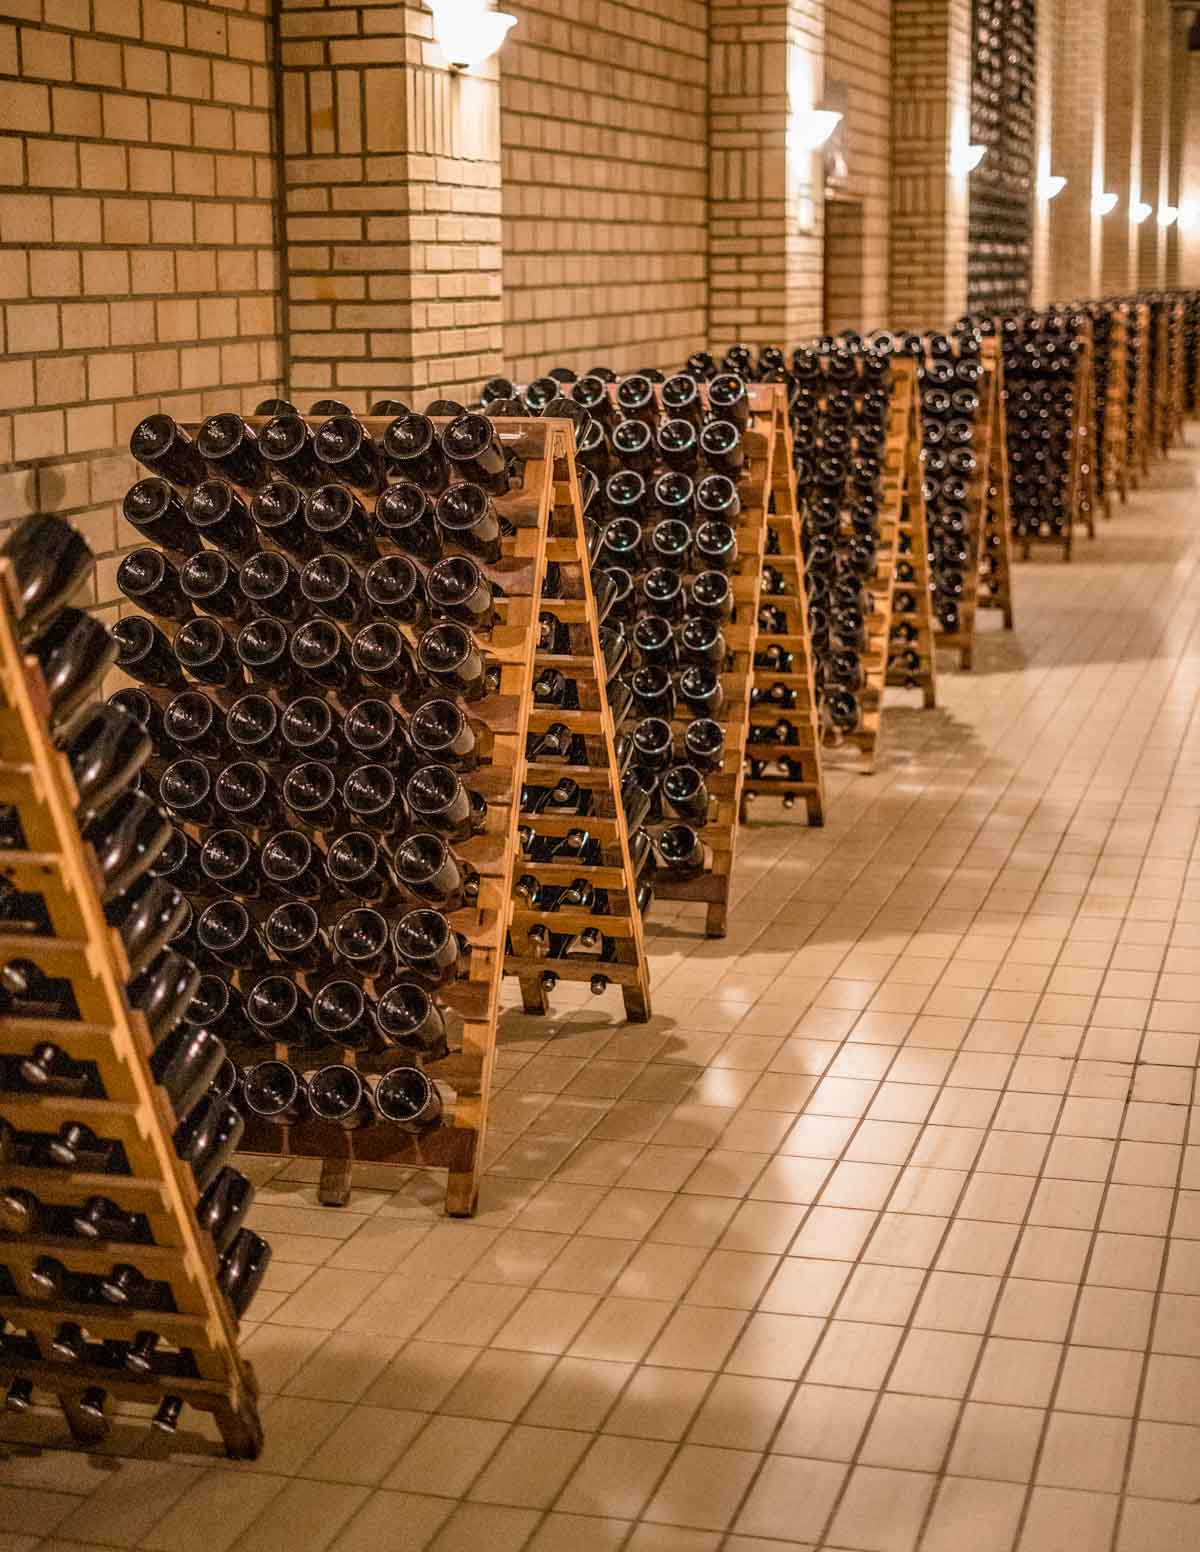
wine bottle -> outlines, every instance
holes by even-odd
[[[221,1261],[217,1279],[218,1286],[226,1298],[236,1318],[240,1319],[244,1315],[261,1284],[271,1257],[270,1247],[264,1239],[245,1228],[240,1228]]]
[[[366,512],[352,492],[342,485],[328,484],[319,487],[308,495],[305,508],[306,525],[322,547],[330,547],[357,559],[369,559],[375,554],[370,522]]]
[[[685,824],[678,824],[666,828],[657,835],[656,844],[658,862],[673,880],[686,881],[697,877],[706,871],[709,865],[711,854],[692,827]]]
[[[258,1036],[267,1041],[303,1045],[310,1041],[312,1032],[310,1002],[292,978],[277,974],[268,974],[257,980],[246,1000],[246,1014]]]
[[[366,683],[400,696],[409,694],[413,685],[414,673],[411,656],[405,637],[393,622],[378,619],[357,632],[351,644],[350,661],[354,670]]]
[[[194,889],[200,886],[202,879],[199,856],[200,847],[178,827],[170,826],[165,844],[149,870],[156,877],[166,879],[182,891]]]
[[[406,1132],[417,1133],[437,1123],[443,1113],[440,1095],[428,1077],[419,1067],[399,1066],[382,1075],[376,1085],[374,1097],[376,1107],[382,1119]]]
[[[182,625],[175,636],[174,651],[178,662],[191,677],[201,683],[231,690],[245,684],[245,677],[235,644],[217,620],[205,615],[195,617]]]
[[[135,460],[153,475],[161,477],[174,485],[189,488],[199,484],[207,475],[205,463],[194,443],[168,414],[154,414],[140,421],[131,435],[130,451]]]
[[[214,475],[246,489],[257,489],[268,481],[269,471],[260,449],[256,432],[236,412],[222,412],[210,416],[202,423],[197,434],[195,446]]]
[[[241,566],[238,579],[240,590],[256,611],[290,622],[299,618],[305,611],[297,573],[284,556],[277,551],[260,550],[251,555]]]
[[[321,871],[324,859],[319,849],[307,835],[295,828],[277,831],[264,842],[259,858],[259,865],[264,879],[277,892],[298,900],[316,900],[322,893]]]
[[[335,979],[324,983],[314,996],[312,1004],[313,1026],[321,1039],[346,1048],[360,1050],[374,1043],[374,1033],[371,1008],[361,986],[356,982],[345,979]]]
[[[400,794],[395,776],[386,766],[378,763],[366,763],[354,767],[346,777],[342,787],[342,800],[348,818],[354,823],[383,834],[389,834],[404,826],[407,820],[406,804]]]
[[[175,821],[203,826],[212,822],[216,813],[212,776],[206,764],[194,758],[187,757],[170,764],[163,773],[159,789],[159,797]]]
[[[417,658],[419,669],[435,683],[455,691],[468,700],[478,700],[489,692],[484,661],[469,631],[457,622],[447,621],[424,630],[418,643]]]
[[[239,622],[248,618],[251,612],[249,600],[238,590],[236,572],[224,555],[212,550],[203,550],[185,560],[180,570],[180,586],[185,596],[195,605],[208,613],[233,622]]]
[[[334,715],[326,701],[318,696],[302,695],[290,701],[285,707],[280,720],[280,732],[286,752],[301,759],[313,759],[331,763],[342,759],[344,752],[344,741],[336,725]]]
[[[213,790],[218,808],[233,824],[257,828],[269,827],[278,819],[279,809],[274,784],[262,766],[251,760],[238,760],[224,767],[217,776]]]
[[[294,667],[302,674],[327,689],[341,691],[354,685],[356,678],[345,639],[332,621],[318,618],[310,620],[299,626],[291,638],[289,650]]]
[[[443,558],[432,567],[426,579],[426,588],[430,606],[451,618],[478,629],[487,629],[493,621],[493,590],[476,563],[466,556],[452,555]]]
[[[208,1092],[183,1117],[172,1136],[176,1153],[191,1170],[199,1191],[203,1193],[226,1164],[240,1141],[244,1130],[244,1121],[238,1110],[232,1103]]]
[[[379,697],[368,697],[356,702],[346,713],[342,725],[342,738],[349,750],[363,762],[392,766],[407,762],[408,745],[402,724],[390,705]]]
[[[370,1093],[362,1078],[354,1068],[344,1064],[331,1064],[317,1070],[308,1080],[308,1102],[315,1118],[333,1123],[345,1130],[352,1130],[371,1124],[376,1117]]]
[[[389,864],[377,841],[364,830],[350,830],[341,835],[330,845],[325,861],[327,874],[339,891],[371,905],[379,905],[389,900],[395,893],[396,885]]]
[[[134,604],[161,618],[187,620],[194,613],[191,602],[182,591],[178,571],[159,549],[141,548],[128,553],[119,564],[116,579],[119,590]]]
[[[22,641],[27,640],[48,625],[79,591],[92,574],[94,563],[91,551],[82,536],[65,521],[55,516],[36,514],[24,519],[6,538],[0,553],[9,563],[12,580],[10,593]]]
[[[119,929],[131,972],[139,974],[181,928],[187,919],[188,904],[183,895],[167,880],[144,874],[129,890],[106,909],[107,920]]]
[[[334,414],[318,429],[313,440],[314,452],[326,475],[366,494],[374,494],[381,490],[386,479],[382,453],[370,433],[354,415]]]
[[[156,860],[166,844],[171,827],[151,801],[138,791],[125,790],[81,826],[81,838],[92,848],[100,873],[103,902],[107,903],[130,887]]]
[[[310,556],[317,547],[316,538],[306,525],[304,497],[297,486],[284,480],[274,480],[254,495],[249,514],[259,531],[298,559]]]
[[[308,489],[321,482],[324,477],[319,467],[314,446],[314,438],[303,417],[292,411],[285,411],[274,416],[259,434],[259,449],[269,468],[274,480],[283,480]]]
[[[246,1218],[254,1199],[255,1188],[246,1176],[230,1166],[224,1166],[212,1181],[197,1206],[196,1217],[199,1227],[212,1237],[219,1256],[226,1251]]]
[[[138,481],[125,495],[122,506],[123,516],[142,536],[177,556],[191,555],[200,549],[200,538],[188,521],[183,503],[165,479],[150,478]]]
[[[374,609],[396,620],[412,624],[419,624],[426,614],[426,602],[419,573],[411,560],[402,555],[387,555],[372,563],[364,576],[363,587],[367,601]]]
[[[443,698],[424,700],[413,712],[409,722],[409,734],[415,755],[421,760],[448,764],[463,772],[474,769],[478,763],[477,742],[474,731],[464,712],[453,702]]]
[[[167,1093],[177,1117],[185,1116],[210,1088],[225,1058],[225,1047],[213,1030],[182,1022],[157,1044],[150,1058],[150,1068],[155,1080]]]
[[[374,516],[379,536],[406,553],[429,564],[436,561],[441,554],[442,542],[431,506],[424,490],[410,479],[402,479],[384,490],[377,501]],[[444,479],[438,489],[446,488]]]
[[[439,441],[436,428],[427,415],[410,413],[394,419],[384,433],[383,448],[391,471],[401,482],[409,483],[435,496],[445,488],[449,478],[449,465]]]
[[[120,707],[111,703],[92,707],[76,725],[65,743],[65,752],[75,785],[78,813],[100,809],[132,781],[150,757],[153,747],[150,735],[134,716]]]
[[[380,912],[368,907],[354,906],[342,913],[334,924],[330,936],[331,951],[346,967],[357,975],[368,979],[379,975],[388,967],[389,933],[388,924]]]
[[[452,420],[441,433],[440,445],[452,471],[451,477],[469,481],[475,486],[492,495],[503,495],[508,491],[510,483],[509,462],[491,421],[482,415],[465,413]]]
[[[263,925],[263,939],[273,954],[293,970],[314,971],[326,968],[331,960],[330,945],[315,909],[306,901],[294,899],[274,907]]]
[[[206,838],[200,850],[200,864],[204,879],[219,891],[243,898],[254,898],[261,892],[260,859],[255,847],[241,831],[227,828],[215,831]]]
[[[435,509],[435,518],[443,543],[457,545],[490,564],[496,564],[501,558],[500,525],[486,488],[478,484],[458,481],[447,486],[438,498]]]
[[[255,1117],[275,1125],[289,1125],[304,1118],[308,1111],[306,1086],[303,1078],[290,1063],[278,1060],[266,1060],[247,1069],[244,1076],[243,1097],[246,1108]]]
[[[196,486],[187,499],[185,510],[187,518],[200,537],[228,555],[243,558],[257,546],[257,540],[247,507],[232,486],[223,480],[211,479]]]
[[[291,655],[291,638],[282,620],[252,620],[239,631],[235,647],[239,661],[252,680],[284,690],[294,687],[300,675]]]
[[[394,983],[381,997],[376,1010],[376,1020],[379,1032],[386,1044],[420,1050],[430,1059],[437,1059],[447,1051],[445,1020],[426,989],[411,980]]]
[[[112,638],[116,648],[115,661],[118,668],[142,684],[165,689],[182,688],[187,684],[170,642],[146,616],[129,614],[113,626]]]
[[[398,920],[393,927],[393,948],[399,962],[437,985],[445,984],[457,977],[460,960],[459,939],[440,910],[421,908],[409,912]]]
[[[291,768],[284,780],[282,791],[283,802],[302,824],[320,830],[330,829],[339,817],[338,784],[334,771],[325,762],[305,761]]]
[[[243,902],[233,898],[224,898],[206,907],[200,914],[197,924],[197,937],[203,951],[224,965],[239,968],[255,968],[265,965],[267,954],[262,938]]]

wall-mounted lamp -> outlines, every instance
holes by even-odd
[[[509,14],[488,9],[487,0],[431,0],[434,25],[434,35],[452,70],[468,70],[486,61],[499,50],[509,30],[516,24],[517,18]]]
[[[1132,206],[1131,213],[1131,220],[1133,224],[1140,225],[1152,212],[1153,207],[1149,204],[1143,201],[1139,201]]]
[[[1064,175],[1046,174],[1038,182],[1038,194],[1040,198],[1047,202],[1054,199],[1063,189],[1067,183],[1068,179]]]
[[[950,159],[950,171],[953,176],[967,176],[977,168],[986,154],[988,147],[979,143],[966,143],[958,146],[952,151]]]
[[[1164,228],[1168,228],[1175,224],[1180,213],[1178,208],[1169,204],[1158,207],[1158,224]]]
[[[843,113],[833,110],[812,108],[796,112],[792,121],[796,147],[804,151],[816,151],[826,143],[843,118]]]
[[[1103,192],[1094,198],[1092,204],[1092,213],[1098,216],[1104,216],[1112,212],[1116,207],[1119,201],[1119,195],[1115,192]]]
[[[1180,206],[1178,214],[1178,226],[1181,231],[1193,231],[1200,223],[1200,204],[1193,200],[1187,200]]]

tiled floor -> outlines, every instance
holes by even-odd
[[[1200,1546],[1200,1164],[1192,1108],[1200,1033],[1200,724],[1199,454],[1177,454],[1070,568],[1045,558],[1018,571],[1016,635],[986,634],[973,676],[944,675],[938,712],[891,712],[880,773],[832,777],[829,825],[815,832],[767,802],[741,844],[737,906],[727,941],[706,943],[687,909],[654,934],[655,1017],[649,1028],[620,1027],[606,1003],[575,1007],[546,1024],[506,1017],[487,1184],[473,1223],[442,1221],[437,1180],[368,1174],[346,1211],[315,1207],[308,1168],[287,1169],[263,1186],[257,1215],[276,1257],[246,1342],[266,1392],[267,1451],[257,1464],[232,1466],[192,1448],[158,1454],[143,1430],[117,1441],[137,1459],[14,1450],[0,1469],[0,1552],[139,1546],[162,1552],[618,1552],[1010,1552],[1180,1552]]]

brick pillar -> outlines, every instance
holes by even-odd
[[[965,310],[967,289],[968,176],[950,173],[951,150],[970,141],[970,0],[894,0],[892,40],[892,94],[893,189],[891,235],[891,325],[898,327],[928,328],[945,325]]]
[[[1101,294],[1102,220],[1093,213],[1093,200],[1105,190],[1105,130],[1107,14],[1103,6],[1097,9],[1096,0],[1058,0],[1057,33],[1053,58],[1053,105],[1050,170],[1068,179],[1067,184],[1049,206],[1049,300],[1091,299]],[[1119,209],[1107,220],[1117,220]]]
[[[1123,293],[1136,289],[1138,272],[1138,231],[1132,223],[1132,208],[1141,198],[1142,136],[1142,66],[1147,0],[1108,0],[1108,41],[1106,63],[1104,189],[1118,194],[1119,203],[1102,221],[1102,292]]]
[[[1053,170],[1053,145],[1055,81],[1055,56],[1057,45],[1059,11],[1062,0],[1038,0],[1036,15],[1036,176],[1038,180]],[[1032,306],[1042,308],[1051,297],[1051,267],[1050,244],[1051,203],[1041,196],[1035,183],[1032,209],[1030,302]]]
[[[1152,212],[1137,228],[1138,285],[1144,288],[1156,288],[1166,284],[1166,232],[1158,220],[1159,207],[1167,202],[1168,162],[1170,127],[1170,57],[1172,26],[1168,0],[1144,0],[1145,10],[1142,69],[1141,199],[1152,206]]]
[[[823,204],[821,157],[796,144],[794,116],[821,103],[824,0],[788,0],[782,4],[758,4],[745,0],[712,0],[710,15],[710,89],[709,316],[710,346],[718,352],[739,341],[791,346],[820,332],[822,320]]]
[[[1171,19],[1170,58],[1169,66],[1170,86],[1169,140],[1167,158],[1167,202],[1179,210],[1183,197],[1183,166],[1189,126],[1188,113],[1188,87],[1189,55],[1186,47],[1191,17],[1185,13],[1174,13]],[[1181,233],[1178,220],[1165,233],[1165,284],[1169,287],[1180,286]],[[1200,123],[1193,121],[1191,129],[1193,135],[1200,134]]]
[[[1185,71],[1186,121],[1180,172],[1178,239],[1179,284],[1186,287],[1200,287],[1200,53],[1186,55]]]
[[[451,73],[432,37],[432,16],[418,9],[282,1],[280,18],[286,208],[285,278],[291,387],[301,401],[332,394],[362,409],[372,398],[393,394],[423,402],[436,395],[466,396],[501,367],[500,178],[498,60],[465,74]]]

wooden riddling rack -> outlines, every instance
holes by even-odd
[[[348,1202],[354,1161],[447,1168],[446,1212],[469,1216],[476,1202],[495,1051],[500,981],[505,972],[519,977],[527,1006],[546,1011],[543,972],[551,968],[562,978],[579,978],[568,961],[535,959],[527,933],[537,920],[553,921],[557,931],[574,930],[575,913],[513,912],[512,883],[526,872],[551,885],[586,876],[609,892],[610,916],[587,915],[585,922],[613,940],[617,963],[588,964],[586,979],[599,970],[621,988],[630,1018],[648,1017],[649,982],[613,748],[613,729],[599,653],[596,612],[588,571],[570,422],[529,418],[494,421],[502,445],[517,461],[521,482],[493,503],[514,532],[503,539],[500,562],[475,561],[497,592],[491,630],[474,632],[486,664],[500,671],[497,692],[464,706],[478,741],[480,765],[463,779],[487,801],[483,832],[453,846],[456,857],[479,874],[479,898],[446,917],[467,944],[467,974],[438,989],[435,1001],[461,1019],[461,1045],[424,1067],[444,1101],[441,1121],[416,1135],[381,1120],[355,1131],[312,1117],[280,1126],[246,1113],[245,1152],[322,1159],[319,1201],[330,1206]],[[561,836],[581,820],[521,813],[522,790],[541,773],[526,762],[527,735],[564,720],[583,736],[589,763],[572,774],[593,793],[599,817],[582,821],[601,842],[602,866],[535,864],[521,854],[518,826]],[[239,1065],[292,1054],[306,1071],[339,1061],[372,1075],[414,1058],[402,1050],[373,1051],[228,1041],[229,1053]],[[534,707],[533,681],[542,666],[558,666],[579,685],[579,712]],[[572,651],[566,659],[538,654],[539,614],[552,613],[569,627]],[[544,597],[547,568],[554,561],[560,566],[559,598]],[[361,423],[378,439],[390,422],[387,417],[365,417]],[[244,692],[204,688],[225,706]],[[510,921],[516,929],[511,953],[506,950]],[[359,493],[363,506],[373,511],[374,497]],[[554,781],[573,769],[555,765]],[[242,991],[243,971],[229,974]],[[306,974],[288,971],[310,990]],[[163,702],[171,692],[147,690]],[[401,626],[412,646],[414,629]],[[157,621],[168,635],[173,622]]]
[[[993,338],[984,339],[980,359],[982,373],[978,386],[979,403],[973,421],[972,450],[976,459],[964,508],[967,520],[967,561],[963,569],[963,592],[959,601],[959,626],[953,633],[943,628],[934,609],[933,618],[936,648],[958,652],[960,669],[968,672],[973,665],[977,612],[980,606],[981,569],[984,563],[992,488],[1000,483],[1006,490],[1007,478],[1000,466],[1006,455],[1003,439],[1000,356]],[[1004,554],[1003,574],[1005,586],[1010,582],[1007,536],[1003,542]],[[1011,629],[1011,603],[1005,624]]]
[[[722,628],[729,654],[720,677],[724,692],[723,707],[714,719],[722,726],[725,739],[722,769],[704,776],[710,799],[708,823],[695,827],[702,843],[711,851],[711,866],[695,878],[674,880],[664,871],[654,875],[654,899],[704,903],[706,936],[725,937],[738,821],[741,804],[762,566],[766,543],[766,516],[773,483],[774,440],[772,432],[775,398],[752,385],[747,385],[752,417],[743,433],[744,464],[737,484],[740,512],[734,528],[739,552],[731,575],[735,617]],[[678,703],[672,722],[677,745],[692,716]],[[707,388],[701,383],[701,396],[707,409]],[[616,398],[616,386],[610,386],[610,397]],[[661,405],[661,386],[654,391]]]
[[[868,621],[868,648],[860,657],[865,681],[858,695],[862,712],[861,724],[854,732],[826,735],[826,749],[847,746],[858,750],[860,769],[872,772],[878,756],[891,641],[896,566],[902,524],[920,524],[922,547],[926,556],[923,503],[918,505],[915,516],[905,510],[913,490],[920,504],[920,458],[921,440],[916,382],[916,364],[911,358],[893,357],[892,362],[892,387],[877,543],[876,575],[864,584],[874,599],[874,610]],[[932,628],[927,584],[919,591],[918,604],[924,603],[925,625],[918,651],[922,654],[923,688],[926,705],[931,704],[934,684]]]
[[[1128,437],[1127,433],[1129,384],[1127,335],[1130,325],[1130,310],[1127,304],[1116,302],[1104,305],[1108,321],[1107,372],[1102,430],[1098,432],[1096,454],[1098,465],[1097,485],[1105,517],[1111,516],[1115,496],[1125,503],[1128,495]],[[1097,409],[1099,409],[1099,396],[1097,387]]]
[[[975,610],[997,610],[1001,612],[1003,629],[1012,630],[1014,622],[1012,574],[1011,506],[1009,488],[1006,405],[1003,358],[995,339],[984,341],[984,358],[995,373],[990,440],[990,466],[979,553],[979,577],[976,583]]]
[[[903,454],[904,472],[895,532],[895,547],[890,594],[890,618],[884,642],[885,660],[884,683],[888,686],[921,690],[924,708],[936,706],[936,672],[932,586],[921,454],[923,447],[920,408],[920,393],[915,362],[910,357],[893,360],[893,375],[909,383],[909,429]],[[915,652],[920,662],[915,669],[896,665],[893,658],[897,649]],[[892,643],[892,629],[903,624],[916,632],[913,639]],[[911,581],[896,579],[897,566],[906,560],[911,568]],[[891,472],[885,474],[885,504],[887,508]],[[889,465],[892,451],[889,431]],[[903,600],[912,607],[899,607]]]
[[[1148,472],[1150,453],[1150,388],[1148,364],[1150,359],[1151,309],[1146,302],[1135,301],[1131,306],[1126,338],[1127,356],[1127,400],[1126,475],[1128,488],[1137,489],[1143,476]]]
[[[1093,403],[1094,385],[1090,320],[1075,336],[1080,345],[1072,381],[1072,407],[1064,497],[1065,521],[1062,534],[1023,534],[1018,536],[1022,559],[1029,559],[1034,548],[1062,546],[1064,562],[1071,560],[1075,530],[1080,526],[1085,526],[1089,537],[1095,538],[1095,489]]]
[[[759,625],[755,645],[753,687],[767,695],[776,684],[794,690],[796,704],[785,711],[765,699],[750,707],[750,729],[741,810],[743,821],[753,812],[746,798],[779,797],[787,804],[803,799],[809,824],[823,825],[825,804],[820,735],[793,457],[793,440],[784,385],[763,385],[749,389],[754,407],[768,394],[772,427],[771,500],[766,519],[767,536],[764,563],[781,578],[782,591],[760,595],[760,607],[770,605],[782,613],[787,627],[783,634],[767,634]],[[754,728],[773,728],[782,719],[792,724],[796,743],[753,742]],[[773,646],[791,656],[791,671],[777,672],[762,655]],[[788,760],[795,769],[791,772],[754,774],[750,761],[771,765]]]
[[[9,1285],[0,1298],[0,1314],[9,1326],[0,1343],[0,1384],[22,1379],[57,1398],[75,1440],[84,1446],[100,1442],[107,1428],[79,1404],[85,1391],[96,1386],[114,1400],[155,1408],[170,1395],[212,1415],[230,1456],[254,1459],[263,1445],[253,1372],[237,1352],[237,1323],[218,1284],[214,1242],[196,1223],[199,1193],[189,1167],[174,1153],[174,1109],[149,1072],[150,1034],[142,1014],[130,1009],[124,989],[131,972],[120,935],[108,926],[101,906],[95,860],[81,839],[74,816],[77,797],[67,761],[54,749],[48,728],[49,704],[39,667],[19,651],[11,606],[11,573],[0,566],[0,802],[13,806],[25,846],[0,853],[0,874],[10,887],[42,897],[53,935],[6,933],[0,943],[3,961],[30,960],[48,977],[70,982],[79,1020],[0,1016],[0,1052],[6,1058],[24,1056],[40,1042],[52,1042],[74,1061],[93,1064],[103,1098],[4,1089],[0,1096],[0,1114],[17,1135],[0,1156],[0,1185],[30,1193],[44,1206],[79,1207],[97,1195],[144,1219],[151,1243],[57,1236],[44,1231],[0,1235],[0,1258]],[[42,1256],[58,1260],[74,1274],[109,1274],[116,1265],[131,1265],[148,1281],[169,1286],[173,1310],[34,1297],[28,1275]],[[91,1343],[130,1343],[147,1328],[161,1336],[153,1372],[145,1376],[100,1361],[93,1345],[77,1363],[50,1358],[48,1345],[65,1322],[79,1325]],[[72,1122],[86,1126],[106,1145],[120,1144],[127,1173],[105,1170],[102,1160],[84,1155],[72,1169],[51,1165],[36,1142]]]

